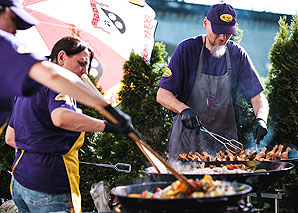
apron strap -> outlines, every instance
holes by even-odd
[[[203,40],[203,45],[201,49],[199,60],[198,69],[196,76],[197,79],[200,74],[202,70],[203,62],[203,58],[204,54],[203,54],[206,42],[206,38],[207,40],[206,36],[204,42]]]
[[[229,52],[228,47],[229,46],[226,46],[227,50],[226,48],[226,56],[227,68],[227,72],[231,72],[232,70],[231,61]]]

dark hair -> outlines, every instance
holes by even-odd
[[[0,14],[4,13],[6,11],[6,7],[8,7],[0,4]]]
[[[89,47],[87,43],[84,42],[77,38],[68,36],[66,37],[64,37],[57,42],[56,43],[53,48],[50,57],[51,61],[55,62],[57,59],[58,53],[63,50],[69,57],[73,55],[75,55],[85,50],[87,48],[90,53],[90,63],[88,69],[89,72],[91,67],[91,62],[94,56],[94,54],[90,47]]]

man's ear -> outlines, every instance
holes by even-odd
[[[207,28],[207,24],[208,20],[206,16],[203,21],[203,26],[206,30]]]
[[[65,62],[66,58],[66,56],[67,56],[65,51],[62,50],[58,53],[57,58],[57,64],[61,66],[63,66]]]

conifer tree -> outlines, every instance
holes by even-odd
[[[132,52],[128,61],[126,61],[123,67],[124,72],[123,81],[123,86],[119,93],[120,104],[118,107],[124,112],[131,116],[134,128],[142,135],[142,139],[161,155],[166,158],[166,147],[171,123],[170,122],[172,114],[156,102],[157,85],[163,73],[167,66],[167,62],[163,59],[167,56],[164,43],[155,43],[149,64],[145,63],[142,57]],[[124,163],[131,164],[132,168],[131,173],[120,173],[110,168],[96,167],[88,165],[80,165],[80,171],[81,179],[80,188],[82,196],[82,205],[83,211],[88,211],[95,210],[92,198],[90,194],[91,185],[101,181],[105,182],[107,186],[111,188],[116,186],[130,184],[138,182],[145,182],[142,170],[151,165],[134,141],[126,137],[107,133],[87,133],[85,142],[83,146],[80,150],[80,161],[109,164]],[[103,118],[97,111],[91,108],[81,105],[84,113],[94,117]]]
[[[274,127],[273,144],[293,145],[298,146],[298,71],[298,22],[297,16],[294,16],[290,25],[290,27],[286,22],[286,17],[281,18],[279,22],[280,28],[280,32],[278,32],[275,38],[275,42],[270,52],[269,57],[272,64],[272,68],[269,72],[269,76],[267,84],[268,92],[268,96],[270,107],[270,115],[272,119]]]
[[[298,138],[298,50],[297,52],[298,44],[298,16],[293,16],[290,26],[286,23],[286,17],[281,18],[279,21],[280,29],[275,38],[275,42],[269,54],[269,58],[272,64],[272,68],[270,70],[267,84],[268,94],[268,99],[270,106],[270,118],[273,131],[272,145],[279,144],[292,147],[291,153],[297,152]],[[280,212],[298,212],[298,184],[297,167],[283,180],[283,189],[285,193],[284,199],[280,201]]]

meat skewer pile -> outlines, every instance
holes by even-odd
[[[178,154],[178,159],[184,161],[250,161],[254,160],[257,161],[261,161],[280,160],[284,160],[288,159],[288,154],[291,150],[292,149],[288,146],[284,152],[282,151],[284,147],[281,143],[280,145],[275,145],[272,150],[266,153],[267,149],[266,147],[263,147],[259,153],[255,152],[257,151],[252,151],[249,149],[242,150],[239,154],[233,154],[228,150],[222,151],[222,150],[215,155],[217,156],[212,156],[205,152],[201,154],[197,152],[193,152]]]

